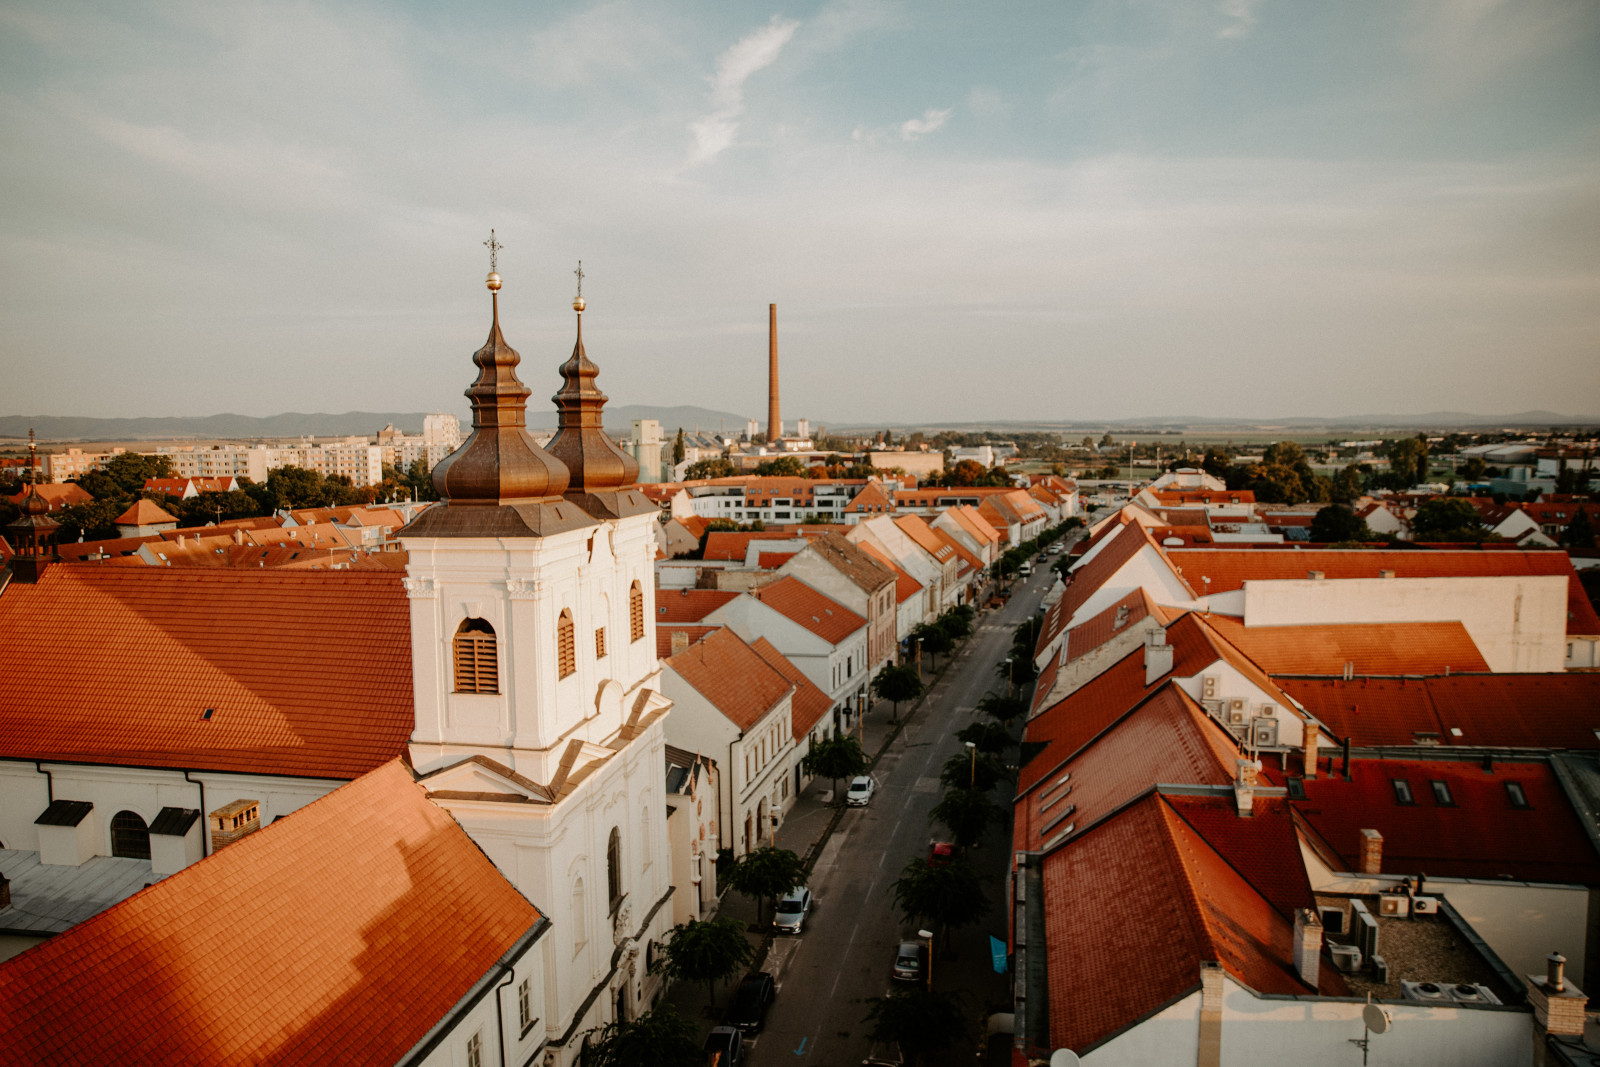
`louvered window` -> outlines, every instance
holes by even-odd
[[[606,635],[604,627],[598,627],[595,632],[595,641],[596,659],[603,659],[606,655]]]
[[[562,678],[575,673],[575,644],[574,625],[570,611],[564,608],[558,620],[558,676]]]
[[[455,691],[469,693],[499,693],[496,636],[491,626],[482,619],[465,619],[453,639]]]
[[[639,583],[635,581],[632,585],[630,592],[630,641],[638,641],[644,637],[645,629],[645,613],[643,592]]]

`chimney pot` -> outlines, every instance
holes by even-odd
[[[1320,956],[1323,940],[1323,927],[1316,913],[1310,909],[1302,908],[1296,910],[1294,918],[1294,935],[1293,946],[1295,967],[1302,980],[1313,990],[1317,989],[1320,976]]]
[[[1567,959],[1558,952],[1552,952],[1547,958],[1547,965],[1546,986],[1549,991],[1556,992],[1563,992],[1565,988],[1564,977],[1564,967]]]
[[[690,644],[689,635],[685,632],[680,630],[676,630],[671,632],[671,651],[672,655],[676,655],[686,650]]]
[[[1323,571],[1315,570],[1311,570],[1307,572],[1309,580],[1320,580],[1324,579],[1325,575]]]

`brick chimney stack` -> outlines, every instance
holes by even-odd
[[[671,654],[675,656],[688,649],[690,642],[688,633],[681,630],[675,630],[671,632]]]
[[[1294,917],[1293,936],[1294,965],[1301,979],[1313,989],[1317,989],[1320,976],[1320,956],[1323,939],[1323,927],[1316,913],[1310,909],[1301,908],[1296,910]]]
[[[779,442],[782,432],[779,404],[779,383],[776,303],[769,304],[769,392],[768,415],[768,442],[774,444]]]
[[[1381,873],[1383,846],[1383,835],[1375,829],[1361,829],[1360,833],[1359,850],[1359,873],[1370,875],[1377,875]]]

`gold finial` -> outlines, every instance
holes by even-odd
[[[482,244],[490,250],[491,256],[491,270],[486,279],[486,286],[492,292],[496,292],[500,289],[502,284],[501,279],[497,272],[497,252],[504,247],[495,237],[495,231],[491,228],[491,237]]]
[[[586,303],[582,295],[582,282],[584,275],[580,261],[579,260],[577,268],[574,272],[577,278],[577,293],[572,306],[580,314],[585,310]]]

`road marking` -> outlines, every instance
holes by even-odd
[[[808,1038],[803,1037],[798,1048],[794,1050],[794,1054],[797,1056],[803,1055]]]

